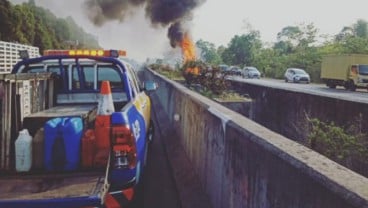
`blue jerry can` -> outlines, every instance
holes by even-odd
[[[62,130],[62,134],[64,139],[65,147],[66,159],[66,163],[64,167],[64,170],[68,171],[75,170],[78,168],[80,162],[80,158],[81,140],[83,133],[83,122],[81,118],[79,117],[72,117],[72,118],[65,119],[67,120],[63,123]]]
[[[44,136],[45,134],[44,143],[44,163],[45,169],[49,171],[54,170],[62,170],[65,164],[65,147],[63,142],[60,128],[61,124],[64,120],[64,118],[55,118],[46,122],[44,126]],[[57,158],[53,158],[53,156],[57,156]],[[55,146],[59,144],[59,147]],[[57,160],[59,161],[54,161]]]
[[[80,158],[80,146],[83,129],[83,123],[81,118],[77,117],[67,117],[63,118],[55,118],[47,121],[44,127],[45,140],[44,143],[44,161],[45,169],[49,171],[71,171],[77,169],[79,164]]]

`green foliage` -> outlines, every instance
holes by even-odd
[[[357,171],[364,169],[367,170],[368,166],[368,162],[366,159],[368,156],[368,143],[366,139],[367,135],[362,133],[360,126],[362,121],[361,117],[358,118],[356,123],[352,124],[345,129],[337,126],[333,123],[326,123],[321,121],[317,119],[310,119],[311,131],[309,137],[308,136],[310,147],[318,152],[343,165]]]
[[[256,52],[261,49],[262,45],[262,43],[260,40],[260,33],[257,31],[252,31],[247,34],[239,35],[241,36],[235,35],[237,36],[233,37],[228,47],[223,51],[221,55],[222,59],[226,64],[231,65],[235,65],[239,66],[250,65],[253,63]]]
[[[0,39],[4,41],[15,42],[36,46],[40,48],[41,52],[46,49],[67,49],[72,47],[75,48],[100,48],[100,47],[95,37],[85,32],[82,28],[77,25],[71,17],[65,18],[67,19],[58,18],[52,13],[50,11],[35,5],[35,1],[32,0],[27,3],[12,6],[7,0],[2,0],[0,3]],[[78,45],[74,43],[80,43]]]
[[[155,63],[157,64],[152,64],[148,67],[151,69],[158,72],[159,73],[169,78],[169,79],[176,80],[184,80],[184,77],[182,76],[182,72],[178,70],[176,70],[168,65],[164,65],[160,63]]]
[[[197,49],[198,48],[199,48],[201,52],[201,57],[205,62],[213,65],[217,65],[223,62],[222,61],[222,60],[216,49],[214,44],[206,41],[200,40],[196,42]]]
[[[12,14],[11,7],[10,3],[6,0],[5,1],[1,0],[0,3],[0,39],[6,41],[12,41],[13,30],[12,29]]]

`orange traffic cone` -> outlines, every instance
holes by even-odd
[[[111,92],[110,83],[109,81],[102,81],[101,86],[100,96],[98,104],[97,115],[111,115],[115,110]]]
[[[111,91],[110,85],[109,81],[103,81],[101,85],[100,97],[99,99],[96,118],[95,125],[96,148],[97,148],[96,152],[96,156],[94,160],[94,167],[105,167],[107,163],[110,147],[110,132],[111,124],[110,120],[111,118],[111,114],[115,111]]]

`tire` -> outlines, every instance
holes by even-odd
[[[286,77],[285,80],[286,84],[288,81],[288,79]]]
[[[353,81],[351,80],[349,80],[348,85],[348,89],[351,91],[355,91],[356,89],[356,87]]]
[[[326,84],[329,88],[334,89],[336,88],[336,84],[335,84],[331,82],[327,82],[327,84]]]
[[[356,86],[353,84],[351,85],[349,90],[352,91],[356,91]]]

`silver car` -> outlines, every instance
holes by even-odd
[[[242,73],[242,77],[245,78],[255,78],[260,79],[261,75],[261,74],[256,67],[250,66],[246,66],[248,67],[244,67]]]
[[[309,82],[310,84],[310,75],[302,69],[296,68],[288,68],[284,74],[285,82],[292,82],[297,83],[304,82],[308,84]]]

